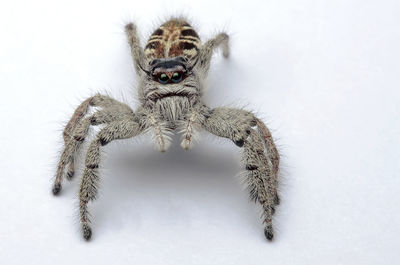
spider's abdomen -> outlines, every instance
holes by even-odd
[[[144,50],[146,58],[149,60],[160,58],[171,58],[179,56],[183,56],[189,60],[197,55],[201,45],[201,42],[197,33],[186,21],[178,19],[171,19],[162,25],[156,30],[153,33],[150,37]]]

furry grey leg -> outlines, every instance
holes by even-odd
[[[60,158],[57,169],[55,182],[53,188],[53,194],[56,195],[59,193],[62,187],[62,180],[64,169],[69,163],[66,175],[67,179],[70,180],[72,179],[74,172],[74,158],[81,144],[84,140],[90,126],[92,117],[88,117],[79,122],[74,131],[71,138],[66,145]]]
[[[227,108],[221,107],[222,108],[209,109],[204,111],[204,119],[202,123],[203,127],[208,131],[216,135],[230,139],[238,146],[244,148],[244,156],[243,160],[245,164],[248,184],[251,196],[255,200],[260,202],[264,210],[264,220],[266,224],[265,233],[267,239],[271,240],[273,236],[272,225],[272,216],[275,211],[275,207],[279,202],[279,198],[277,192],[277,186],[278,182],[277,175],[279,164],[279,155],[273,142],[271,134],[265,125],[250,112],[240,109]],[[258,131],[252,128],[257,126]]]
[[[124,139],[133,137],[139,134],[141,131],[139,124],[131,120],[127,119],[127,120],[116,121],[107,125],[97,134],[96,139],[92,141],[88,149],[85,162],[85,168],[83,174],[79,192],[79,200],[80,220],[82,225],[83,237],[87,240],[91,239],[92,231],[91,233],[89,214],[87,205],[89,201],[93,200],[96,198],[99,179],[98,169],[100,160],[100,147],[105,145],[114,140],[119,139]]]
[[[65,129],[63,135],[64,137],[65,147],[62,153],[57,167],[56,176],[52,191],[55,196],[61,191],[65,167],[68,165],[68,167],[66,175],[67,179],[72,179],[74,172],[74,157],[80,146],[87,134],[90,125],[97,125],[103,123],[109,122],[115,119],[121,119],[121,117],[129,116],[133,117],[133,112],[128,106],[113,99],[107,96],[98,94],[86,100],[78,107]],[[83,118],[87,113],[90,106],[101,107],[105,109],[97,112],[90,117]]]
[[[210,110],[211,109],[207,109],[204,113],[205,118],[202,125],[208,131],[218,136],[230,139],[234,142],[237,146],[242,147],[246,138],[249,136],[251,127],[256,125],[254,115],[250,112],[240,109],[221,107]]]
[[[275,184],[274,187],[275,198],[274,199],[275,205],[278,205],[280,201],[277,190],[278,182],[279,161],[280,157],[270,131],[261,120],[255,117],[251,112],[240,109],[220,107],[205,112],[206,119],[204,120],[203,125],[205,129],[216,135],[230,139],[239,147],[243,146],[245,139],[249,136],[250,128],[256,126],[258,131],[262,137],[267,153],[268,158],[271,160],[273,167],[273,180]]]
[[[216,48],[221,47],[223,55],[226,59],[228,57],[230,52],[229,45],[229,37],[230,36],[225,33],[220,33],[212,39],[205,42],[200,51],[199,56],[199,67],[201,68],[205,75],[207,75],[210,65],[212,56]]]
[[[142,68],[144,67],[144,61],[145,63],[144,56],[144,52],[142,47],[141,46],[139,37],[137,31],[136,25],[132,23],[130,23],[125,26],[125,31],[131,48],[131,52],[136,72],[140,77],[143,73],[141,69]]]
[[[92,98],[88,98],[83,102],[80,105],[75,111],[73,115],[68,123],[65,128],[63,132],[64,144],[66,148],[67,146],[71,140],[73,132],[74,131],[76,126],[80,123],[81,120],[87,112],[90,105],[90,102]],[[61,187],[61,176],[64,168],[60,168],[62,162],[60,161],[57,172],[57,179],[56,184],[55,184],[53,189],[53,193],[56,194],[60,191]],[[67,179],[72,179],[72,178],[74,174],[74,158],[71,158],[67,172]]]
[[[272,217],[274,210],[274,182],[272,181],[273,175],[273,167],[271,161],[264,155],[264,146],[263,141],[260,136],[255,130],[251,129],[250,137],[244,142],[243,161],[245,165],[248,187],[252,199],[259,202],[263,208],[263,215],[265,226],[264,232],[267,239],[272,241],[273,237]]]
[[[64,140],[65,144],[67,144],[72,136],[72,133],[79,122],[85,115],[87,113],[92,97],[87,99],[78,106],[70,120],[66,126],[63,133]]]

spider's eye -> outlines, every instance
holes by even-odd
[[[178,72],[174,72],[176,73],[173,73],[172,78],[171,78],[173,82],[177,83],[181,81],[182,79],[182,74]]]
[[[164,84],[168,83],[169,79],[167,75],[163,73],[164,74],[162,74],[158,77],[158,81],[163,84]]]

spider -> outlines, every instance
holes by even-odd
[[[229,55],[229,36],[225,33],[221,33],[202,44],[196,31],[182,18],[172,18],[156,29],[150,37],[144,49],[141,46],[136,27],[132,22],[124,27],[130,47],[138,82],[139,106],[135,112],[127,105],[105,95],[97,94],[83,101],[75,111],[63,132],[65,146],[59,160],[52,192],[55,196],[61,192],[63,178],[71,180],[74,174],[75,158],[80,146],[87,136],[90,126],[104,125],[88,146],[79,192],[79,213],[83,237],[89,241],[92,235],[88,207],[88,203],[96,198],[99,181],[99,168],[101,148],[114,140],[131,138],[151,130],[157,148],[162,152],[167,150],[171,141],[170,135],[176,131],[182,135],[181,147],[186,150],[192,147],[195,134],[198,129],[203,129],[217,136],[230,139],[243,150],[242,160],[245,171],[247,184],[251,199],[261,204],[263,211],[262,217],[265,224],[264,235],[269,240],[273,240],[272,216],[280,200],[277,191],[279,163],[279,155],[270,132],[263,122],[251,112],[236,108],[219,107],[212,109],[206,106],[202,98],[204,87],[203,81],[208,73],[212,56],[216,48],[222,48],[222,54],[226,59]],[[94,114],[88,114],[91,107],[96,107]]]

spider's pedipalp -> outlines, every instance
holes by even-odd
[[[180,132],[182,135],[181,147],[185,150],[187,150],[191,148],[197,138],[197,132],[201,125],[204,121],[204,115],[200,112],[202,112],[202,108],[201,106],[197,106],[192,112],[187,115],[186,120],[181,123],[180,126]]]

